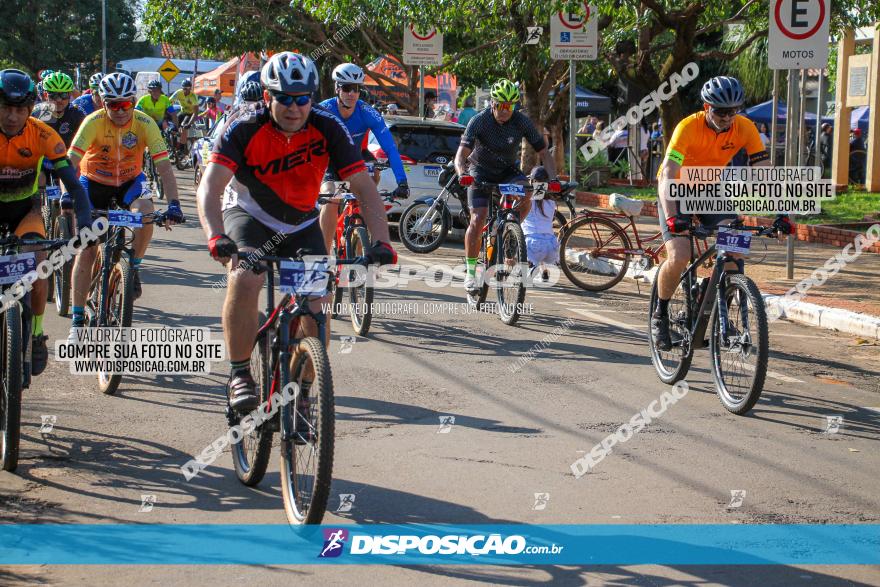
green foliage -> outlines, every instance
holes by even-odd
[[[72,71],[77,63],[85,63],[88,73],[100,68],[101,56],[101,3],[93,0],[42,0],[35,2],[24,0],[4,0],[3,5],[5,17],[0,24],[0,63],[14,63],[32,74],[41,69],[46,68]],[[146,49],[145,44],[135,42],[135,5],[128,0],[107,0],[107,25],[108,59],[110,63],[138,55],[143,55]]]

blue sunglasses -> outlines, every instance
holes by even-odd
[[[283,106],[288,107],[295,102],[297,106],[306,106],[311,100],[311,96],[307,94],[295,96],[289,94],[277,92],[270,92],[271,97]]]

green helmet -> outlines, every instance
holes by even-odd
[[[509,80],[505,79],[501,79],[491,86],[490,95],[495,102],[515,102],[519,100],[520,96],[518,88]]]
[[[74,83],[70,76],[61,72],[54,72],[44,79],[43,78],[42,85],[44,90],[49,93],[68,93],[74,91]]]

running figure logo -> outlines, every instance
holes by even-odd
[[[746,490],[731,490],[731,500],[727,508],[738,508],[742,506],[744,499],[746,495]]]
[[[351,510],[353,506],[355,499],[355,494],[339,494],[340,502],[339,506],[335,512],[347,512]]]
[[[547,507],[550,497],[550,493],[534,493],[535,500],[533,510],[543,510]]]
[[[142,503],[139,509],[139,513],[147,513],[152,511],[154,507],[156,500],[156,496],[151,494],[141,494]]]
[[[449,433],[455,421],[455,416],[439,416],[440,426],[437,432],[438,434],[445,433]]]
[[[837,434],[840,430],[843,425],[843,421],[844,419],[842,415],[833,415],[831,416],[826,416],[826,430],[822,433],[829,434]]]
[[[355,336],[348,335],[344,335],[340,337],[340,354],[347,354],[352,353],[353,347],[357,340]]]
[[[326,558],[339,557],[343,551],[343,546],[349,537],[348,530],[342,529],[323,529],[325,539],[323,548],[318,558]]]
[[[41,415],[41,425],[39,431],[42,434],[48,434],[52,432],[54,426],[57,421],[57,415]]]

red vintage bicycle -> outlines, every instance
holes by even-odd
[[[335,236],[334,255],[337,259],[353,260],[364,256],[371,242],[366,223],[362,215],[359,203],[355,195],[349,192],[348,182],[335,182],[335,193],[329,197],[320,197],[318,201],[323,205],[333,205],[341,203],[344,208],[338,219]],[[335,292],[333,297],[332,314],[336,314],[342,306],[344,292],[348,291],[349,303],[349,310],[353,329],[358,336],[367,336],[372,318],[373,286],[369,285],[370,280],[359,277],[355,270],[348,269],[348,275],[343,275],[342,270],[337,273]],[[393,204],[390,192],[380,192],[384,202],[386,214]]]
[[[603,291],[611,288],[622,280],[632,264],[634,275],[644,272],[659,264],[664,250],[661,231],[643,240],[639,233],[635,220],[642,210],[644,202],[613,193],[609,203],[616,212],[603,212],[584,209],[570,222],[562,227],[560,238],[560,267],[571,282],[586,291]],[[696,242],[698,256],[709,247],[704,239]]]

